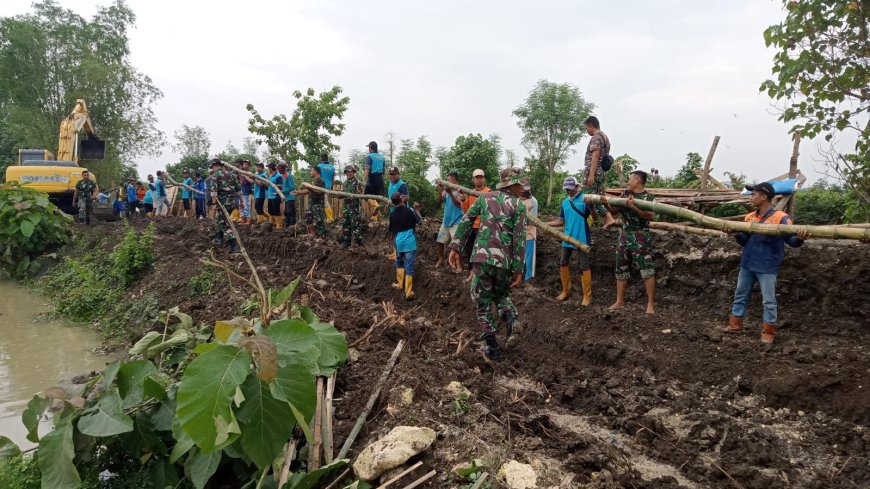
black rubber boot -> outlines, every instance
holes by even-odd
[[[506,345],[509,345],[512,339],[515,332],[515,326],[517,323],[517,316],[511,313],[507,313],[502,316],[502,320],[506,323],[505,332],[506,334],[505,339]]]
[[[485,342],[484,355],[487,360],[497,362],[501,360],[501,354],[499,346],[496,337],[494,333],[489,333],[484,338]]]
[[[228,241],[228,244],[230,249],[229,253],[232,255],[233,254],[238,254],[240,253],[240,249],[238,243],[235,239]]]
[[[223,237],[222,233],[217,233],[212,236],[212,244],[215,246],[219,247],[223,245]]]

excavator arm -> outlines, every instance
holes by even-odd
[[[91,160],[96,160],[104,158],[105,143],[96,138],[94,127],[84,100],[78,99],[72,113],[61,122],[57,155],[57,159],[61,161],[72,161],[78,163],[82,157]],[[82,152],[87,155],[80,154],[79,134],[84,130],[88,137],[88,141],[82,141]]]

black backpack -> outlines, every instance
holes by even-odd
[[[610,170],[613,166],[614,160],[610,153],[610,148],[611,150],[609,139],[605,133],[601,132],[602,135],[605,141],[605,153],[600,159],[600,165],[603,171],[606,172]]]

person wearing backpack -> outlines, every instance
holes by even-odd
[[[564,179],[563,188],[567,194],[561,205],[559,219],[546,223],[554,227],[564,227],[564,233],[588,246],[590,242],[590,233],[588,221],[589,213],[589,208],[583,201],[583,193],[577,179],[573,176],[569,176]],[[556,299],[560,301],[566,301],[570,296],[572,287],[571,283],[570,260],[573,252],[577,248],[572,244],[563,240],[561,244],[560,265],[560,275],[562,286],[562,292]],[[582,303],[584,307],[591,305],[592,289],[590,259],[589,253],[577,250],[583,299]]]
[[[590,139],[585,155],[585,169],[582,189],[585,194],[605,195],[605,173],[612,167],[613,159],[610,153],[611,145],[608,137],[600,128],[600,123],[597,117],[589,116],[585,121],[585,127]],[[604,227],[608,228],[616,223],[612,216],[602,204],[593,204],[592,209],[593,220],[599,217],[604,219]]]

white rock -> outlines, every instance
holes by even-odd
[[[537,487],[537,479],[535,471],[530,465],[520,463],[514,459],[501,466],[498,472],[498,478],[505,480],[507,486],[511,489],[532,489]]]
[[[456,381],[453,381],[448,384],[446,388],[449,393],[456,399],[467,399],[471,397],[471,392],[464,386],[460,382]]]
[[[412,457],[428,449],[436,438],[436,432],[430,428],[405,426],[399,426],[394,428],[386,435],[362,450],[353,466],[354,472],[358,478],[368,481],[374,480],[386,471],[402,465]]]

